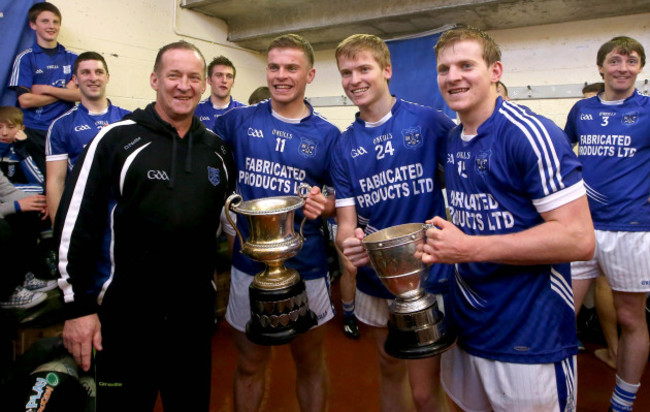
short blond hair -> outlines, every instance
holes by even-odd
[[[385,42],[380,38],[374,35],[368,34],[354,34],[341,41],[337,47],[335,53],[335,57],[338,65],[339,58],[344,57],[352,59],[356,59],[359,54],[364,51],[369,51],[380,66],[383,69],[391,65],[391,59],[390,52]]]
[[[13,106],[0,106],[0,123],[10,123],[17,126],[23,126],[23,115],[22,111],[18,108]]]
[[[306,39],[299,35],[291,33],[291,34],[280,35],[272,40],[267,49],[267,53],[274,49],[285,49],[285,48],[301,50],[305,55],[309,63],[311,69],[314,65],[315,60],[313,47],[311,45]]]
[[[434,49],[435,51],[436,57],[438,57],[442,50],[452,46],[462,41],[469,40],[475,41],[481,45],[483,51],[482,56],[487,65],[489,66],[501,60],[501,52],[499,47],[492,37],[484,31],[476,28],[463,26],[444,32],[438,41]]]

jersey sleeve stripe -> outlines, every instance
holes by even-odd
[[[551,275],[550,279],[551,285],[551,289],[558,294],[565,303],[575,312],[575,307],[573,298],[573,294],[570,286],[566,282],[566,280],[562,278],[561,274],[557,272],[554,268],[551,268]]]
[[[18,85],[18,79],[20,76],[20,64],[23,57],[32,52],[32,48],[28,48],[21,53],[15,58],[12,73],[10,80],[9,87],[13,87]]]
[[[17,188],[24,192],[29,193],[42,194],[43,192],[43,187],[39,185],[31,184],[19,184],[21,185],[16,185]]]
[[[532,202],[539,214],[540,213],[548,212],[571,202],[586,194],[586,191],[582,180],[569,187],[539,199],[534,199]]]
[[[602,204],[607,204],[608,200],[607,196],[600,193],[594,189],[586,183],[585,184],[587,193],[590,199]]]
[[[63,122],[66,117],[70,116],[77,110],[78,106],[74,106],[69,110],[64,113],[60,116],[53,120],[48,129],[46,136],[46,146],[45,150],[46,156],[52,155],[51,138],[51,134],[53,129],[58,122]],[[64,125],[64,129],[66,128]],[[67,153],[66,156],[67,159]]]
[[[351,198],[339,199],[335,199],[335,207],[339,208],[340,207],[356,206],[355,205],[355,201],[353,197],[349,197]]]
[[[44,176],[35,163],[31,157],[30,157],[26,159],[24,163],[26,167],[29,172],[40,184],[44,184],[45,180]]]
[[[59,269],[61,277],[59,281],[59,285],[63,292],[64,300],[67,303],[74,301],[74,292],[69,282],[69,274],[67,270],[68,262],[68,254],[73,230],[80,211],[81,204],[90,172],[94,159],[97,146],[101,141],[106,133],[113,128],[122,125],[135,124],[130,120],[115,123],[103,128],[91,142],[89,145],[87,154],[81,166],[81,171],[74,187],[73,193],[68,210],[65,217],[59,249]]]
[[[541,180],[545,195],[554,192],[565,187],[560,172],[560,165],[552,143],[545,127],[531,116],[516,110],[509,105],[504,104],[500,112],[523,132],[538,158],[538,165]],[[535,125],[529,118],[536,120]]]
[[[69,156],[67,155],[69,154],[65,153],[63,154],[51,155],[47,155],[46,157],[46,161],[49,162],[50,161],[67,160]]]
[[[481,298],[478,294],[476,294],[462,278],[456,268],[455,279],[460,291],[465,299],[473,308],[480,309],[485,307],[485,300]]]

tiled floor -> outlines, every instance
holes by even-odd
[[[357,341],[348,339],[343,335],[340,314],[336,318],[324,326],[328,332],[325,349],[330,374],[331,388],[329,406],[330,412],[363,411],[378,411],[379,407],[377,378],[378,370],[375,359],[374,346],[365,330],[361,327],[361,339]],[[578,402],[578,412],[597,412],[606,411],[613,386],[615,373],[593,355],[594,346],[587,344],[589,352],[578,356],[579,377]],[[231,339],[232,330],[226,322],[222,320],[213,338],[213,388],[210,412],[223,411],[232,411],[233,400],[232,391],[232,379],[235,369],[236,351]],[[262,412],[290,412],[299,411],[294,389],[295,373],[290,353],[287,346],[274,347],[273,357],[268,374],[268,382],[267,395],[263,402]],[[650,373],[645,373],[634,411],[650,411]],[[332,288],[333,297],[340,313],[340,304],[337,281]],[[162,411],[158,404],[157,411]]]

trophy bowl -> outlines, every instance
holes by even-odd
[[[296,270],[285,266],[284,261],[296,255],[302,247],[304,239],[302,229],[306,218],[301,222],[299,235],[294,232],[294,211],[304,206],[305,189],[299,189],[300,196],[287,196],[269,197],[243,201],[240,195],[234,193],[226,201],[225,208],[246,217],[249,228],[249,237],[245,240],[228,212],[225,215],[237,233],[241,246],[241,252],[251,259],[265,264],[265,269],[256,274],[249,288],[251,319],[246,326],[246,335],[252,342],[263,345],[278,345],[290,342],[297,334],[305,331],[317,324],[316,315],[310,310],[304,282]]]
[[[368,235],[363,239],[362,243],[369,256],[371,265],[384,285],[395,297],[389,308],[388,335],[385,344],[385,349],[388,354],[397,358],[414,359],[434,356],[447,350],[455,343],[455,337],[447,331],[444,315],[439,309],[437,296],[427,293],[421,285],[428,273],[428,267],[415,257],[417,246],[425,243],[425,225],[418,223],[408,223],[387,228]]]

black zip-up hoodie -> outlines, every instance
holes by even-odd
[[[121,317],[135,313],[156,317],[196,315],[198,309],[208,317],[214,301],[212,281],[216,247],[216,235],[221,210],[228,195],[233,192],[236,178],[231,152],[219,137],[209,130],[195,117],[187,134],[181,139],[173,127],[158,116],[152,103],[143,110],[136,110],[121,121],[104,128],[90,143],[77,163],[66,186],[57,217],[57,231],[60,235],[59,266],[68,319],[98,312],[101,317]]]

